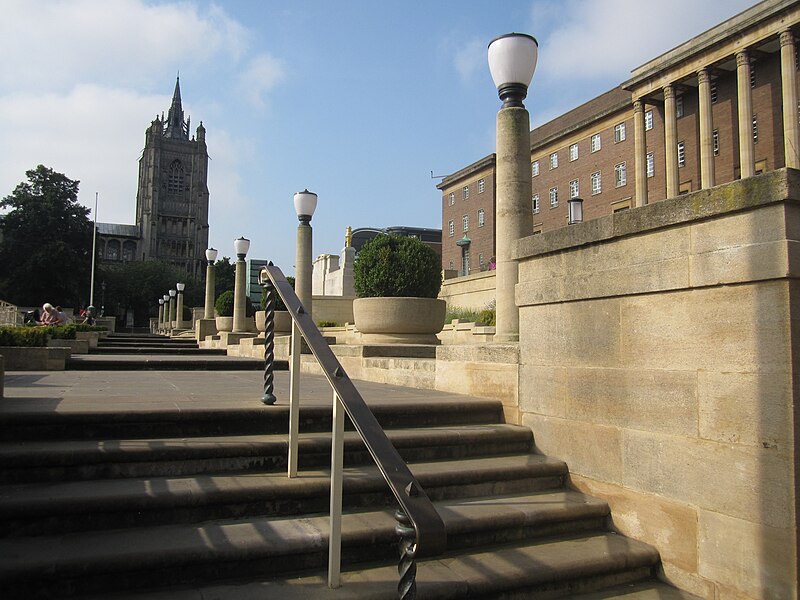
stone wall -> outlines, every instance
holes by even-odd
[[[445,280],[442,285],[439,297],[447,302],[448,309],[457,308],[480,311],[495,303],[495,275],[496,271],[492,270],[457,278]]]
[[[521,275],[516,294],[520,312],[520,420],[532,428],[539,451],[567,461],[576,487],[609,500],[614,526],[625,534],[653,544],[662,554],[664,579],[708,599],[797,598],[797,451],[795,403],[800,299],[800,171],[782,170],[521,240],[517,247]]]

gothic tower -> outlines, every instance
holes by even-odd
[[[142,260],[158,259],[180,267],[193,277],[203,276],[205,261],[205,251],[208,246],[209,193],[207,186],[207,169],[208,159],[204,128],[201,121],[195,136],[190,139],[190,120],[184,120],[178,77],[175,87],[172,102],[166,119],[157,117],[146,130],[144,150],[140,159],[137,199],[137,223],[141,236],[140,255]]]

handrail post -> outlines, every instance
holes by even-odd
[[[299,409],[301,343],[302,337],[298,326],[293,320],[292,325],[290,367],[290,391],[288,469],[288,477],[293,478],[297,476],[298,466]]]
[[[400,560],[398,564],[398,573],[400,577],[397,588],[399,600],[416,600],[416,570],[415,553],[416,534],[410,518],[400,507],[395,513],[396,524],[395,531],[399,538],[399,546]]]
[[[344,434],[345,411],[335,390],[333,394],[331,469],[330,516],[329,549],[328,580],[328,588],[336,588],[340,586],[341,556],[341,532],[343,476]]]
[[[277,399],[274,393],[274,376],[273,372],[274,362],[274,302],[273,298],[274,288],[268,276],[261,281],[265,291],[265,325],[264,376],[264,383],[262,401],[265,405],[271,405],[275,403]]]

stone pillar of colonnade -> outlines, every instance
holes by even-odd
[[[644,117],[644,104],[640,99],[634,102],[634,124],[635,172],[635,196],[636,207],[640,207],[648,204],[647,176],[646,165],[647,162],[646,139]]]
[[[707,189],[713,187],[715,183],[713,143],[713,128],[711,104],[710,76],[708,70],[704,68],[697,72],[698,81],[699,111],[700,155],[700,169],[701,189]]]
[[[679,192],[678,161],[677,152],[677,121],[675,97],[675,91],[673,85],[668,85],[663,88],[664,100],[665,142],[666,170],[666,197],[669,198],[677,197]]]
[[[752,98],[750,78],[751,74],[749,54],[746,49],[736,53],[737,74],[739,147],[740,151],[740,171],[742,179],[753,176],[755,172],[754,160],[753,119]]]
[[[796,169],[800,169],[800,139],[798,123],[798,108],[797,79],[795,59],[795,42],[794,35],[789,29],[780,33],[781,59],[782,97],[783,114],[785,166]]]

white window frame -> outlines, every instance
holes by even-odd
[[[463,199],[466,200],[469,198],[469,185],[467,185],[463,187],[462,190]]]
[[[455,228],[454,221],[455,220],[449,220],[448,226],[449,236],[450,237],[454,237]]]
[[[485,189],[485,181],[483,178],[478,181],[478,192],[479,194],[484,193]]]
[[[599,151],[602,147],[601,139],[601,135],[598,133],[591,136],[591,147],[590,149],[592,153]]]
[[[538,193],[534,193],[532,196],[532,212],[535,214],[540,212],[540,198]]]
[[[592,195],[596,195],[602,193],[602,183],[601,172],[599,171],[591,174],[591,181]]]
[[[644,112],[644,117],[645,131],[653,130],[653,110],[651,109]]]
[[[675,102],[676,118],[682,118],[684,115],[684,97],[682,95],[675,97]]]
[[[570,181],[569,185],[569,189],[570,199],[579,197],[579,180],[575,179]]]
[[[753,115],[752,120],[752,126],[753,142],[756,143],[758,142],[758,126],[757,119],[756,115]]]
[[[677,145],[678,163],[679,168],[686,166],[685,151],[685,141],[679,141]]]
[[[449,206],[453,206],[455,203],[455,196],[454,192],[450,192],[448,196],[448,204]]]
[[[555,209],[558,205],[558,191],[557,187],[552,187],[549,191],[550,207]]]
[[[532,177],[536,177],[539,176],[540,171],[540,167],[539,162],[538,160],[531,162],[531,169]]]
[[[626,162],[624,162],[615,164],[614,168],[615,176],[615,187],[624,187],[627,183],[627,171]]]
[[[570,161],[574,161],[578,159],[579,157],[579,150],[578,145],[579,144],[575,143],[569,146],[569,159]]]
[[[558,154],[559,153],[555,152],[550,154],[549,159],[549,168],[552,170],[558,168]]]
[[[614,126],[614,140],[616,144],[620,142],[625,141],[626,137],[626,132],[625,121]]]
[[[714,129],[712,133],[712,140],[713,152],[714,156],[718,156],[720,152],[720,148],[719,131],[718,129]]]
[[[483,227],[485,224],[485,213],[484,209],[479,209],[477,213],[478,225],[478,227]]]
[[[463,233],[467,233],[469,230],[469,215],[463,215],[462,218],[462,225]]]
[[[654,155],[653,151],[646,154],[646,173],[648,178],[654,177],[655,173]]]

